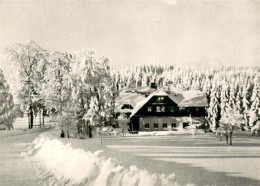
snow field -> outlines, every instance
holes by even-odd
[[[152,174],[146,170],[142,170],[133,165],[129,167],[118,165],[114,158],[106,158],[102,155],[102,151],[97,151],[93,153],[88,151],[87,152],[81,149],[75,149],[71,147],[71,144],[64,145],[60,140],[50,138],[43,135],[41,135],[36,139],[35,139],[28,149],[27,153],[27,157],[33,161],[43,180],[48,185],[76,185],[111,186],[130,186],[134,185],[145,186],[152,186],[154,185],[159,186],[178,185],[175,179],[175,173],[168,175],[156,173]]]
[[[126,133],[125,136],[168,136],[182,134],[188,134],[192,133],[188,130],[184,129],[183,130],[175,131],[153,131],[147,132],[149,131],[142,132],[138,132],[138,134],[134,134]],[[200,130],[199,131],[197,128],[196,133],[204,133],[204,131]]]

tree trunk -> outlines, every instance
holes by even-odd
[[[30,103],[29,110],[29,129],[32,129],[33,127],[33,119],[34,117],[32,105]]]
[[[233,132],[231,130],[230,135],[230,145],[232,145],[232,134]]]
[[[77,132],[79,136],[80,134],[80,124],[78,122],[77,127]]]
[[[89,138],[92,138],[92,131],[91,126],[87,126],[89,127]]]
[[[39,114],[38,112],[39,118],[39,125],[41,128],[41,111],[39,109]]]
[[[31,130],[33,128],[33,124],[34,118],[33,112],[32,110],[30,114],[31,126]]]
[[[44,108],[42,111],[42,124],[44,127]]]
[[[88,132],[88,128],[86,127],[88,127],[88,123],[84,120],[82,120],[82,122],[81,131],[80,131],[83,136],[87,136]]]
[[[28,117],[28,129],[32,128],[31,127],[30,114],[30,110],[27,115]]]
[[[226,142],[228,145],[228,134],[225,134],[226,138]]]

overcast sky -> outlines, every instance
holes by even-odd
[[[46,49],[51,50],[74,52],[83,48],[96,50],[98,56],[105,56],[110,58],[110,62],[113,67],[122,67],[134,64],[151,64],[158,63],[213,66],[224,65],[255,65],[259,64],[260,34],[260,1],[194,1],[196,2],[167,0],[161,1],[83,1],[54,1],[50,0],[38,2],[34,1],[18,2],[1,0],[0,5],[0,44],[2,48],[15,42],[21,42],[31,39]],[[2,59],[0,64],[6,63]]]

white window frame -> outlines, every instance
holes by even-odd
[[[156,112],[165,112],[165,106],[156,106]]]
[[[165,106],[161,106],[161,112],[165,112]]]

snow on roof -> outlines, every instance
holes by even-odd
[[[161,89],[158,89],[147,97],[144,95],[132,92],[130,92],[122,91],[118,97],[116,98],[115,107],[116,107],[115,111],[118,112],[126,112],[126,110],[125,109],[121,109],[124,104],[129,104],[133,106],[133,109],[127,109],[127,112],[133,112],[131,113],[130,118],[135,114],[154,96],[169,96],[169,98],[173,100],[179,107],[207,107],[208,105],[206,95],[200,91],[194,91],[174,92],[168,92]]]
[[[132,106],[134,109],[135,107],[141,100],[145,99],[145,95],[142,95],[134,92],[122,91],[116,99],[115,102],[115,112],[125,112],[126,109],[121,109],[124,104],[128,104]],[[131,110],[132,113],[132,109],[128,109],[126,110]]]
[[[200,91],[186,91],[177,93],[171,92],[169,95],[169,97],[180,107],[207,107],[208,105],[206,95]]]
[[[153,97],[156,92],[154,94],[150,94],[148,97],[137,104],[135,108],[134,106],[134,108],[129,118],[130,118],[140,110],[143,106],[145,104]]]
[[[150,87],[142,87],[137,89],[136,88],[135,92],[140,93],[149,93],[154,92],[157,90]]]

